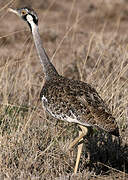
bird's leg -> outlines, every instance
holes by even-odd
[[[82,131],[79,131],[79,137],[78,137],[70,144],[69,149],[69,150],[75,145],[82,140],[84,136],[86,136],[88,132],[88,128],[80,125],[78,126],[80,127]],[[74,170],[75,175],[77,172],[78,167],[81,155],[83,144],[84,143],[80,143],[78,146],[78,148],[76,162]]]
[[[82,132],[78,134],[80,135],[72,142],[71,143],[69,146],[69,150],[79,142],[80,142],[81,139],[88,133],[88,129],[86,127],[79,125],[79,126],[82,130]]]
[[[76,161],[75,167],[74,170],[75,175],[77,172],[80,159],[82,151],[83,145],[83,143],[80,143],[78,146],[77,156]],[[82,140],[85,135],[87,135],[88,131],[88,129],[86,127],[82,126],[79,127],[83,130],[81,131],[83,132],[79,131],[79,137],[83,136],[81,137],[83,138],[79,139],[79,143],[81,139]]]
[[[78,146],[77,155],[76,162],[74,170],[75,175],[77,172],[78,167],[81,155],[83,146],[83,143],[80,143]],[[79,132],[79,136],[81,136],[82,132],[80,130]],[[83,139],[84,138],[80,139],[83,140]]]

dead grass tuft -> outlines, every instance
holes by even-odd
[[[118,7],[115,14],[113,9],[120,5],[104,6],[103,3],[101,8],[109,8],[111,13],[106,18],[106,12],[109,13],[106,9],[100,13],[99,10],[101,3],[99,0],[97,6],[96,3],[83,1],[79,4],[75,1],[66,1],[62,4],[57,0],[53,4],[47,1],[47,9],[44,13],[41,11],[39,12],[40,16],[45,17],[40,24],[41,35],[44,40],[44,45],[55,66],[60,73],[70,78],[86,81],[94,86],[103,98],[109,105],[118,123],[121,135],[121,142],[116,138],[111,136],[100,130],[94,129],[93,135],[84,140],[85,142],[79,168],[79,173],[76,175],[72,174],[75,162],[77,145],[71,153],[66,152],[71,141],[77,136],[78,130],[77,126],[73,124],[64,123],[51,118],[46,115],[39,100],[40,91],[44,80],[42,69],[39,63],[38,58],[33,45],[31,36],[28,30],[19,32],[23,27],[21,21],[20,22],[13,17],[8,17],[7,24],[4,19],[3,25],[0,31],[0,56],[1,60],[0,65],[0,113],[1,111],[0,121],[0,179],[48,179],[64,180],[95,179],[128,179],[128,56],[127,37],[124,32],[128,25],[125,21],[126,16],[123,12],[123,20],[117,17]],[[114,12],[114,21],[116,18],[116,24],[111,17]],[[59,12],[59,8],[63,5],[64,9]],[[93,28],[98,19],[99,24]],[[125,8],[122,3],[120,8]],[[65,11],[69,13],[65,17]],[[90,152],[90,161],[88,161],[89,154]],[[105,19],[105,23],[103,23],[103,16]],[[2,8],[6,5],[2,3]],[[41,4],[34,5],[37,7]],[[10,32],[8,31],[10,26]]]

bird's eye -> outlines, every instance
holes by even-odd
[[[26,15],[28,13],[24,10],[22,10],[21,13],[22,15]]]

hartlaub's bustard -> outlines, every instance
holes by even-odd
[[[119,130],[116,122],[109,109],[93,87],[88,84],[80,81],[72,80],[66,78],[59,75],[57,71],[53,65],[50,61],[42,45],[42,44],[38,28],[38,18],[36,14],[32,9],[26,7],[14,10],[10,8],[9,11],[13,12],[19,16],[28,23],[31,30],[36,48],[40,61],[42,65],[45,76],[45,82],[41,91],[40,96],[41,100],[46,111],[52,116],[57,119],[69,122],[77,123],[80,127],[82,131],[79,132],[79,136],[71,143],[69,149],[70,149],[77,143],[86,135],[88,131],[88,127],[97,126],[112,134],[112,135],[119,136]],[[81,153],[83,144],[81,143],[78,147],[78,151],[77,156],[76,163],[74,171],[76,173],[77,171]]]

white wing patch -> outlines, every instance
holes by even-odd
[[[66,119],[68,122],[72,122],[76,123],[80,122],[76,119],[78,118],[73,114],[71,110],[70,109],[71,116],[72,117],[70,117],[66,115]]]
[[[73,114],[71,110],[70,111],[70,112],[72,116],[73,117],[66,116],[66,121],[75,123],[86,126],[91,126],[89,124],[80,122],[81,121],[77,120],[77,117]]]
[[[60,120],[67,121],[65,122],[75,123],[85,126],[89,127],[90,125],[89,124],[85,122],[85,123],[78,120],[76,116],[75,116],[71,110],[70,111],[71,116],[67,116],[69,115],[63,113],[59,114],[55,112],[53,113],[50,108],[46,105],[48,101],[47,100],[47,99],[43,94],[42,99],[42,100],[44,107],[45,108],[48,113],[49,111],[49,114],[52,114],[50,115]]]
[[[41,99],[43,102],[47,102],[47,100],[45,96],[43,95]]]

